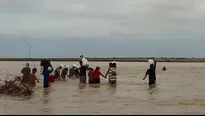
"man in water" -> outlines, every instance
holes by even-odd
[[[62,79],[65,79],[68,74],[69,66],[68,64],[62,71],[61,75]]]
[[[26,63],[25,67],[21,70],[21,73],[23,73],[23,79],[20,81],[23,83],[28,83],[31,71],[31,69],[29,67],[29,63]]]
[[[147,71],[144,78],[142,79],[145,80],[147,76],[148,74],[149,76],[149,85],[153,85],[156,84],[156,61],[153,62],[155,63],[150,64],[150,67]]]
[[[63,67],[63,65],[60,65],[60,66],[56,68],[54,72],[55,78],[56,79],[60,79],[61,77],[61,73],[60,75],[61,70]]]
[[[75,76],[73,75],[77,76],[76,69],[76,65],[72,65],[74,66],[71,68],[70,68],[68,77]]]
[[[80,75],[80,79],[79,80],[81,84],[86,84],[86,71],[87,67],[85,65],[84,67],[82,61],[78,62],[80,63],[80,69],[79,67],[80,72],[79,77]]]

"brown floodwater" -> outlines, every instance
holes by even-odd
[[[110,86],[107,79],[101,78],[101,85],[79,85],[77,79],[68,79],[65,81],[57,81],[51,85],[50,89],[42,89],[42,81],[36,86],[34,94],[30,97],[20,97],[0,96],[0,114],[23,114],[37,114],[41,115],[64,114],[186,114],[190,115],[195,114],[205,114],[205,63],[158,63],[157,70],[157,84],[155,88],[150,88],[147,84],[148,80],[143,81],[144,74],[148,67],[148,63],[126,62],[118,62],[118,78],[116,86]],[[22,75],[19,73],[26,62],[0,62],[0,77],[3,78],[9,73],[11,75]],[[103,73],[107,71],[108,63],[106,62],[91,62],[91,67],[100,66]],[[71,65],[78,62],[52,62],[53,66],[55,67],[61,64],[67,64]],[[162,71],[163,66],[167,66],[167,71]],[[39,62],[35,62],[36,67],[39,69]],[[38,72],[37,76],[41,77]],[[33,67],[32,61],[31,63],[31,67]]]

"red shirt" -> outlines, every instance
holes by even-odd
[[[94,78],[95,78],[99,79],[100,77],[100,75],[102,75],[100,71],[99,70],[94,72],[93,73]]]

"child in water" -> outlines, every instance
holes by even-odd
[[[98,67],[100,66],[96,67],[95,71],[93,73],[94,78],[94,82],[95,84],[99,84],[100,82],[100,76],[104,77],[105,78],[107,77],[103,75],[100,71],[100,67]]]
[[[107,72],[105,76],[109,75],[109,83],[112,84],[116,84],[117,77],[116,79],[117,73],[116,74],[117,63],[115,62],[111,62],[113,63],[109,63],[109,67]]]
[[[38,81],[36,82],[40,83],[35,74],[36,74],[37,70],[38,69],[34,68],[33,67],[32,72],[30,75],[29,80],[29,84],[31,87],[35,87],[36,83],[35,81]]]

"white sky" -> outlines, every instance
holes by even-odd
[[[51,37],[63,37],[70,38],[74,37],[78,38],[101,37],[105,37],[138,38],[136,39],[144,38],[148,39],[157,38],[184,38],[188,37],[191,38],[204,37],[205,23],[205,0],[0,0],[0,35],[26,36]]]

